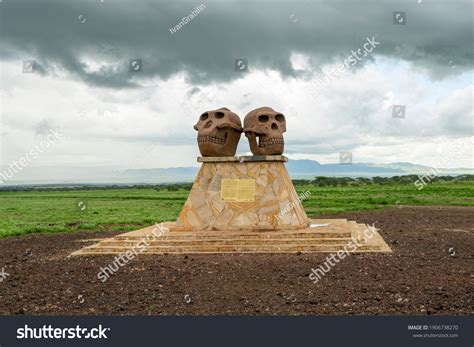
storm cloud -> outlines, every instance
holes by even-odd
[[[416,67],[426,70],[432,79],[439,79],[471,69],[473,62],[472,1],[363,1],[301,1],[288,3],[264,1],[212,1],[198,2],[91,0],[79,1],[48,1],[6,0],[0,5],[2,40],[0,58],[4,60],[33,59],[37,62],[37,72],[46,75],[68,74],[93,86],[116,88],[144,86],[153,78],[166,79],[183,71],[191,84],[200,85],[215,82],[226,82],[242,77],[241,73],[234,71],[235,58],[247,58],[250,70],[276,70],[284,77],[303,77],[316,71],[324,64],[338,62],[363,43],[367,37],[375,36],[381,44],[373,54],[412,62]],[[170,31],[200,3],[206,7],[186,25],[174,33]],[[296,53],[309,57],[309,63],[303,70],[293,67],[291,56]],[[130,59],[141,59],[141,72],[130,73]],[[403,22],[394,24],[394,12],[404,12]],[[90,67],[95,63],[100,64],[99,68]]]
[[[58,129],[64,136],[61,142],[45,151],[32,166],[22,172],[26,179],[34,174],[35,166],[145,168],[194,165],[197,154],[196,133],[192,126],[202,112],[226,106],[243,118],[253,108],[269,106],[285,114],[289,128],[285,136],[285,153],[292,159],[313,159],[325,163],[338,163],[340,151],[351,151],[355,162],[389,163],[402,162],[431,165],[449,154],[457,141],[469,141],[474,131],[473,95],[473,2],[465,0],[343,1],[239,1],[55,0],[3,0],[0,4],[0,67],[1,71],[0,168],[28,153],[52,129]],[[342,65],[370,40],[378,42],[371,51],[353,64]],[[452,167],[474,167],[472,146],[452,163]],[[237,153],[250,153],[246,138],[242,136]],[[403,116],[394,116],[395,105],[403,106]]]

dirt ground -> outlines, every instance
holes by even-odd
[[[142,255],[120,268],[116,274],[103,283],[97,278],[98,271],[113,261],[113,256],[67,257],[71,252],[92,243],[81,241],[115,234],[87,232],[77,233],[41,234],[8,238],[0,240],[0,278],[0,314],[5,315],[204,315],[311,315],[320,314],[341,315],[364,314],[468,315],[474,313],[472,297],[474,290],[474,207],[418,207],[400,206],[383,210],[338,214],[337,217],[375,225],[394,252],[393,254],[354,254],[342,260],[316,284],[310,281],[311,268],[321,265],[328,254],[214,255]]]

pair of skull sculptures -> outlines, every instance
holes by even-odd
[[[194,125],[194,129],[198,131],[198,144],[201,155],[205,157],[214,156],[234,156],[236,152],[241,133],[244,132],[249,141],[250,148],[253,155],[279,155],[283,153],[284,147],[284,142],[283,133],[286,132],[286,121],[284,115],[276,111],[269,107],[261,107],[251,111],[245,116],[243,128],[240,119],[238,115],[225,108],[204,112],[199,118],[198,122]]]

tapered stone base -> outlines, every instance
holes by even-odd
[[[263,156],[251,157],[234,157],[200,158],[202,165],[198,173],[186,202],[172,231],[193,231],[218,230],[222,231],[243,230],[251,230],[256,231],[305,229],[308,225],[308,219],[286,169],[284,165],[288,158],[281,156]]]

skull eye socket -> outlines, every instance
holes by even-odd
[[[221,119],[224,118],[224,113],[222,112],[217,112],[216,111],[215,116],[217,119]]]
[[[283,114],[277,114],[275,117],[276,120],[280,122],[284,122],[285,120],[285,116],[284,118]]]
[[[269,116],[267,115],[260,115],[258,118],[258,120],[262,123],[264,123],[268,121],[269,120]]]
[[[208,113],[205,113],[200,116],[200,120],[203,121],[207,119],[208,119],[209,116]]]

